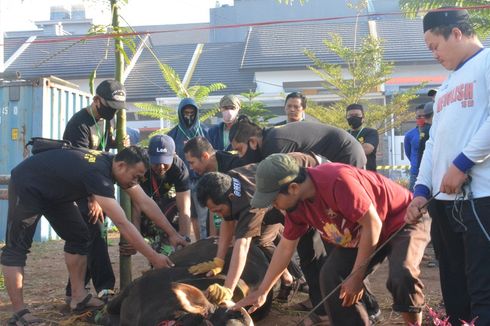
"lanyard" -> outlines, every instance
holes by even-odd
[[[104,151],[106,150],[106,135],[102,133],[101,132],[100,128],[97,121],[96,120],[93,113],[93,109],[94,108],[90,107],[90,114],[92,117],[95,124],[96,129],[98,137],[99,137],[100,141],[99,145],[101,146],[101,150]]]
[[[180,126],[180,123],[178,126],[179,129],[184,135],[187,139],[188,140],[189,140],[197,136],[198,134],[199,136],[199,126],[194,133],[195,134],[191,137],[187,134],[185,130]]]
[[[150,176],[153,189],[153,192],[152,197],[153,199],[153,195],[157,194],[157,198],[160,198],[159,187],[157,184],[156,179],[153,174],[152,175],[150,170]]]
[[[359,130],[359,131],[355,137],[356,139],[357,140],[364,128],[364,127],[360,129],[362,130]],[[352,132],[354,131],[353,129]]]

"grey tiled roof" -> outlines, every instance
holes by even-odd
[[[114,59],[114,44],[112,40],[102,39],[92,39],[84,41],[74,40],[66,37],[60,42],[60,38],[52,37],[38,37],[19,57],[6,71],[20,71],[23,79],[36,78],[36,77],[54,75],[58,77],[66,79],[75,78],[88,78],[91,72],[100,64],[97,70],[97,77],[106,77],[113,76],[115,64]]]
[[[157,46],[167,44],[182,44],[203,43],[207,43],[209,39],[209,29],[204,28],[209,27],[209,23],[193,23],[192,24],[162,25],[135,26],[134,29],[139,32],[149,32],[151,41],[154,46]],[[177,30],[179,31],[172,31]]]
[[[29,38],[26,37],[18,37],[14,38],[4,38],[5,47],[4,48],[4,61],[6,61],[10,58],[12,54],[14,54],[17,49]]]
[[[127,93],[128,101],[154,101],[156,97],[171,97],[175,96],[173,92],[167,86],[157,62],[151,54],[149,50],[145,48],[132,71],[126,80],[125,85],[127,89]],[[165,45],[151,47],[161,62],[169,65],[174,69],[181,79],[183,79],[197,44]]]
[[[352,46],[354,43],[354,35],[353,31],[355,27],[355,22],[322,22],[320,23],[298,24],[289,24],[257,27],[253,27],[250,32],[246,46],[242,68],[261,69],[275,68],[286,69],[292,69],[303,68],[312,63],[303,53],[303,49],[309,49],[316,53],[319,59],[333,63],[340,63],[339,57],[327,50],[322,41],[329,38],[331,33],[336,33],[341,36],[345,45]],[[366,21],[360,21],[358,25],[358,39],[362,39],[368,35],[368,25]]]
[[[436,63],[430,51],[428,50],[424,40],[422,24],[422,20],[420,19],[409,20],[405,19],[384,19],[376,21],[378,37],[384,40],[383,44],[384,50],[384,58],[387,60],[399,63],[423,62],[432,63]]]
[[[218,92],[212,93],[213,95],[232,94],[239,94],[251,90],[255,90],[254,75],[254,71],[244,70],[240,70],[240,65],[244,48],[244,43],[210,43],[205,44],[194,73],[193,77],[191,81],[191,85],[199,84],[207,86],[218,81],[223,83],[228,87]]]

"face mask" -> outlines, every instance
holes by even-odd
[[[183,119],[185,124],[187,128],[191,127],[194,121],[194,117],[192,116],[184,116]]]
[[[117,110],[104,105],[101,103],[98,109],[98,112],[102,119],[108,120],[112,120],[115,115],[117,111]]]
[[[362,117],[351,117],[347,118],[348,125],[353,129],[358,129],[362,124]]]
[[[423,118],[417,118],[416,121],[417,126],[419,127],[423,127],[425,124],[425,119]]]
[[[233,123],[236,119],[237,115],[238,117],[239,110],[226,110],[222,112],[223,120],[226,124],[228,124]]]
[[[262,157],[260,149],[252,149],[250,145],[250,142],[248,142],[248,147],[246,153],[241,158],[242,164],[245,165],[253,163],[256,163],[260,161]]]

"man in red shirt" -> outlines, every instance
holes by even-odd
[[[339,163],[324,164],[313,168],[301,168],[285,154],[272,154],[258,165],[256,179],[256,191],[251,202],[252,206],[259,208],[272,205],[287,212],[283,237],[273,257],[266,275],[258,290],[237,304],[240,307],[252,305],[251,312],[263,304],[268,293],[288,263],[300,238],[310,226],[316,228],[327,242],[334,244],[335,248],[330,252],[320,272],[320,286],[324,298],[341,283],[340,288],[326,300],[324,304],[333,325],[369,325],[369,319],[361,299],[364,289],[363,279],[388,256],[390,269],[387,286],[393,296],[393,309],[401,313],[406,323],[421,323],[421,312],[424,305],[423,285],[419,277],[420,272],[419,265],[429,238],[429,220],[423,219],[420,223],[412,225],[404,225],[404,217],[412,196],[408,190],[378,174]],[[369,260],[374,251],[396,232],[398,232],[373,258]]]

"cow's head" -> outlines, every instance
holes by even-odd
[[[216,307],[207,300],[203,292],[194,286],[182,283],[172,283],[172,290],[176,297],[181,309],[182,313],[175,315],[177,321],[184,325],[229,326],[252,326],[253,324],[252,319],[243,308],[240,312],[230,310],[226,307]]]

